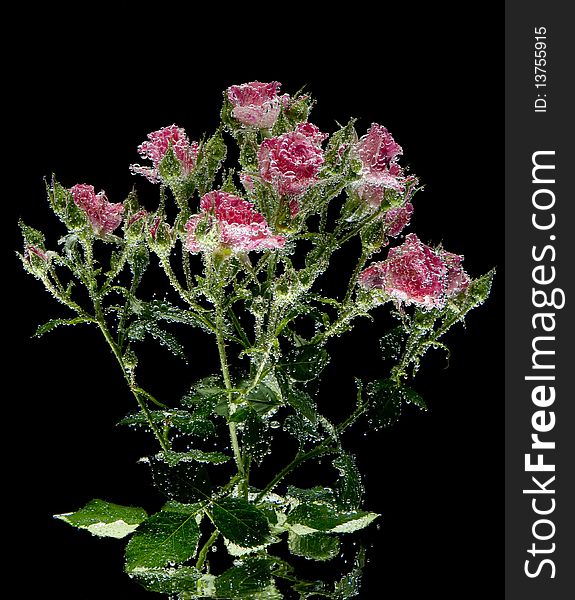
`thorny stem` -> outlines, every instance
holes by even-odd
[[[222,374],[228,395],[228,402],[231,409],[232,405],[233,389],[230,376],[223,332],[224,321],[223,316],[222,295],[221,290],[218,290],[215,301],[216,315],[216,337]],[[235,423],[228,423],[231,443],[238,471],[241,476],[245,478],[245,472],[238,439]]]
[[[260,502],[263,497],[280,483],[282,479],[304,462],[310,459],[323,454],[327,454],[337,452],[337,448],[328,448],[329,444],[335,440],[331,437],[322,441],[314,448],[304,453],[298,452],[292,461],[281,470],[274,478],[257,496],[255,502]],[[365,412],[366,408],[363,403],[359,403],[354,412],[345,420],[336,427],[335,431],[338,436],[351,425]]]
[[[193,296],[191,292],[184,289],[173,270],[168,257],[169,256],[163,255],[160,258],[161,264],[166,274],[171,285],[185,302],[192,308],[197,319],[203,323],[210,331],[215,331],[213,324],[202,315],[207,311],[200,305],[192,300]]]
[[[370,253],[363,248],[360,256],[352,274],[350,280],[346,294],[343,301],[343,305],[347,305],[351,297],[354,289],[359,275],[364,266],[367,259]]]
[[[133,382],[125,366],[120,348],[112,336],[107,326],[100,299],[100,294],[97,289],[97,283],[93,267],[93,263],[92,240],[86,240],[83,245],[88,269],[88,289],[94,305],[96,321],[103,335],[117,360],[131,392],[143,413],[152,431],[165,452],[169,452],[170,448],[165,438],[160,430],[153,421],[149,410],[144,402],[136,390]]]
[[[210,537],[206,542],[200,551],[198,555],[198,559],[196,563],[196,569],[201,570],[205,562],[208,552],[210,548],[219,536],[219,532],[216,528]]]
[[[117,360],[131,392],[143,413],[152,431],[165,452],[169,452],[170,448],[164,436],[156,424],[154,423],[149,410],[145,403],[141,398],[132,381],[129,374],[126,369],[123,360],[120,350],[117,345],[107,327],[100,304],[99,299],[94,298],[94,304],[96,311],[96,319],[99,327]]]
[[[125,337],[126,332],[125,331],[126,320],[127,320],[131,302],[134,295],[139,282],[137,277],[133,275],[128,295],[121,314],[120,320],[118,326],[118,344],[121,349],[124,345]]]
[[[283,468],[263,490],[258,495],[255,501],[260,502],[263,497],[280,483],[283,478],[304,462],[319,455],[337,452],[336,448],[328,448],[329,444],[333,441],[333,436],[325,439],[314,448],[304,453],[299,451],[291,462]],[[357,402],[357,406],[352,414],[335,428],[335,433],[338,436],[350,426],[362,415],[366,412],[367,406],[363,401],[361,395],[361,389],[358,389]],[[409,361],[412,355],[414,345],[416,344],[417,336],[412,335],[398,364],[392,371],[393,372],[404,368]]]

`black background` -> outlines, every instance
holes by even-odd
[[[414,598],[423,593],[458,599],[472,587],[479,595],[503,588],[503,324],[502,319],[503,241],[501,51],[504,19],[483,5],[482,12],[463,18],[438,8],[421,11],[385,8],[380,15],[331,14],[325,22],[299,11],[253,22],[256,9],[214,17],[173,13],[145,25],[84,16],[68,27],[54,16],[38,15],[35,28],[26,27],[27,53],[9,47],[10,109],[5,114],[10,156],[9,188],[4,199],[4,235],[10,240],[3,259],[13,282],[6,288],[12,301],[6,312],[9,387],[4,392],[5,467],[9,472],[5,516],[17,537],[12,554],[19,587],[28,595],[57,594],[57,598],[136,598],[149,596],[121,573],[123,542],[96,539],[50,518],[52,514],[76,509],[93,497],[156,509],[162,501],[152,489],[145,467],[134,463],[148,448],[146,438],[114,425],[133,405],[109,352],[95,331],[62,329],[41,340],[29,339],[38,323],[67,313],[44,293],[39,283],[21,272],[13,252],[20,247],[16,218],[47,231],[54,247],[61,232],[45,201],[43,177],[55,172],[64,185],[91,183],[118,203],[136,183],[145,203],[153,207],[157,190],[143,179],[130,176],[128,165],[137,160],[136,147],[149,131],[176,122],[195,140],[216,126],[223,88],[253,79],[282,81],[284,92],[295,92],[304,84],[318,101],[310,119],[326,132],[355,115],[361,133],[374,121],[385,124],[405,150],[403,160],[427,187],[416,198],[411,230],[427,243],[442,242],[448,250],[464,254],[466,270],[476,277],[496,265],[499,269],[491,299],[445,339],[453,352],[447,370],[443,352],[430,354],[413,385],[429,403],[430,411],[407,410],[395,428],[364,436],[359,425],[346,438],[366,476],[366,506],[383,515],[379,525],[361,536],[370,549],[360,598]],[[383,373],[377,343],[384,320],[360,324],[349,338],[337,339],[330,347],[333,359],[322,380],[320,406],[335,417],[345,414],[352,392],[352,375],[374,378]],[[194,379],[216,355],[212,339],[191,340],[192,363],[186,367],[160,351],[147,357],[146,374],[155,372],[155,385],[175,395],[182,381]],[[345,255],[335,268],[348,269]]]

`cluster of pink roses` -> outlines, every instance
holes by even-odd
[[[470,279],[461,266],[463,257],[443,250],[436,251],[422,243],[415,234],[408,234],[403,244],[390,250],[386,260],[373,264],[362,272],[359,279],[360,284],[367,289],[381,289],[391,297],[406,304],[414,304],[427,309],[444,307],[448,299],[467,289]]]
[[[397,301],[427,308],[443,308],[447,300],[468,288],[470,280],[461,265],[462,257],[442,250],[435,250],[422,243],[415,234],[409,234],[403,244],[390,250],[387,259],[372,265],[361,273],[359,283],[367,289],[380,289]],[[287,238],[273,233],[265,219],[247,199],[221,191],[211,191],[200,199],[200,212],[187,220],[185,246],[192,253],[223,249],[231,254],[284,247]],[[257,152],[258,173],[241,173],[240,178],[247,191],[254,191],[254,177],[270,185],[278,195],[288,200],[292,217],[298,213],[301,195],[318,182],[321,168],[325,161],[322,145],[328,136],[310,122],[300,122],[293,130],[274,137],[264,137]],[[403,205],[388,209],[382,216],[386,237],[397,237],[409,223],[414,209],[409,199],[409,186],[416,181],[413,177],[406,177],[397,161],[403,150],[384,126],[373,123],[367,133],[352,148],[353,155],[361,161],[360,178],[351,185],[356,194],[372,209],[380,206],[388,189],[404,195]],[[286,94],[279,96],[280,83],[252,82],[227,88],[227,96],[232,106],[232,115],[243,127],[268,131],[274,126],[283,108],[289,107],[290,97]],[[138,147],[140,156],[151,161],[151,166],[130,165],[132,172],[143,175],[155,183],[164,182],[159,167],[170,147],[179,165],[180,176],[186,177],[195,171],[200,144],[189,140],[184,130],[174,125],[147,134],[148,139]],[[70,189],[76,204],[86,213],[96,235],[101,236],[113,232],[121,223],[124,211],[123,204],[111,204],[103,191],[96,194],[92,185],[79,184]],[[148,214],[144,210],[130,218],[129,225]],[[153,238],[159,222],[157,217],[150,230]]]

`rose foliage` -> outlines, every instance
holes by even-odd
[[[308,94],[279,95],[279,82],[233,85],[224,92],[220,123],[214,134],[195,142],[175,124],[151,132],[135,151],[131,170],[143,186],[158,186],[159,202],[142,207],[134,190],[121,202],[85,183],[64,185],[53,179],[47,187],[49,203],[64,226],[59,247],[46,241],[43,233],[22,223],[22,264],[68,312],[38,328],[38,336],[64,325],[86,324],[100,331],[123,375],[135,407],[120,423],[149,430],[156,445],[144,460],[166,504],[157,513],[96,499],[58,518],[98,536],[127,538],[125,570],[146,589],[182,598],[253,598],[312,597],[345,598],[358,594],[361,551],[350,574],[330,583],[298,579],[288,559],[324,561],[337,557],[345,538],[380,516],[363,506],[363,485],[354,454],[344,446],[344,432],[353,425],[379,430],[394,423],[407,403],[423,410],[425,403],[409,384],[428,348],[446,348],[442,340],[447,331],[488,297],[493,272],[476,278],[464,272],[463,257],[408,233],[420,182],[400,163],[404,151],[384,126],[373,123],[366,132],[356,132],[354,120],[327,133],[308,120],[313,101]],[[345,419],[334,423],[324,415],[333,399],[323,398],[319,378],[330,360],[330,352],[359,319],[379,319],[385,307],[396,322],[382,338],[381,347],[389,369],[378,379],[356,382],[353,395],[336,397]],[[158,343],[194,367],[193,357],[211,342],[220,358],[211,375],[185,382],[185,392],[178,403],[140,385],[138,355],[144,343]],[[294,487],[292,478],[298,468],[322,459],[322,478],[309,488]],[[219,546],[230,554],[228,569],[214,574],[208,549]],[[191,350],[180,342],[182,329],[198,330],[199,346]],[[337,264],[339,253],[356,251],[355,269]],[[142,282],[151,276],[155,284],[151,296]],[[232,145],[238,163],[226,159]]]

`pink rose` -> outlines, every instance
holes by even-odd
[[[311,140],[315,145],[320,146],[330,135],[321,132],[317,126],[309,122],[298,123],[294,131],[305,136]]]
[[[362,163],[361,179],[355,185],[356,192],[369,206],[376,208],[380,206],[386,189],[392,189],[400,193],[404,191],[407,180],[404,176],[402,168],[395,162],[402,153],[402,149],[395,141],[386,128],[378,124],[373,123],[367,134],[363,136],[355,146],[355,150]]]
[[[391,163],[403,152],[401,146],[398,145],[385,127],[374,122],[366,134],[361,138],[357,144],[356,148],[365,170],[371,174],[376,173],[382,173],[386,171]]]
[[[277,93],[281,85],[280,82],[262,83],[257,81],[228,87],[227,96],[233,107],[232,116],[244,125],[251,127],[268,129],[272,128],[280,113],[281,103],[285,104],[287,97],[278,97]]]
[[[404,243],[400,246],[390,249],[387,259],[372,265],[360,274],[359,281],[362,286],[371,289],[377,288],[382,290],[397,300],[406,304],[415,304],[427,309],[436,308],[442,308],[446,302],[446,293],[448,273],[448,268],[442,257],[431,248],[422,243],[415,234],[409,234]]]
[[[254,210],[252,203],[229,193],[218,191],[208,192],[203,196],[200,203],[201,213],[191,217],[186,224],[188,234],[185,245],[190,252],[199,252],[207,250],[212,247],[222,247],[230,250],[235,253],[266,249],[283,248],[286,239],[282,236],[274,236],[269,228],[263,215]]]
[[[303,193],[317,181],[317,175],[324,161],[324,157],[320,144],[324,137],[313,124],[300,124],[296,130],[276,137],[265,139],[262,143],[258,152],[258,163],[260,174],[263,180],[271,184],[280,195],[296,196]]]
[[[386,229],[386,235],[390,237],[397,237],[409,223],[414,210],[413,206],[409,201],[406,204],[400,207],[395,207],[388,210],[385,214],[384,221]]]
[[[84,211],[89,220],[95,235],[100,236],[112,233],[121,223],[124,210],[123,204],[119,203],[110,203],[103,190],[96,194],[93,186],[84,184],[77,184],[70,189],[73,196],[75,204]]]
[[[152,167],[141,166],[137,164],[130,165],[131,173],[143,175],[153,183],[157,183],[161,181],[161,177],[159,173],[159,165],[170,146],[180,164],[182,176],[186,176],[191,173],[195,167],[199,150],[199,146],[197,142],[190,142],[184,130],[174,125],[147,134],[148,141],[143,142],[138,148],[138,152],[143,159],[148,159],[152,161]]]

